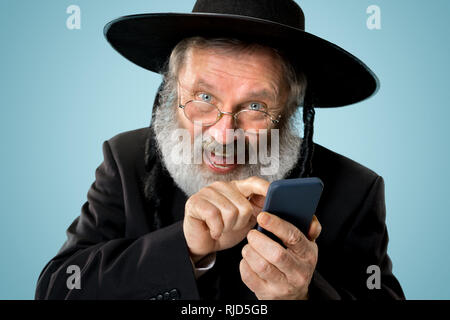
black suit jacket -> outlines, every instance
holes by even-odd
[[[197,280],[195,279],[182,228],[186,196],[157,162],[145,163],[144,158],[146,139],[153,132],[148,128],[118,134],[103,144],[104,162],[96,169],[96,179],[88,192],[87,201],[82,207],[81,214],[70,226],[67,231],[68,238],[56,256],[46,265],[39,278],[35,298],[40,299],[210,299],[234,298],[255,299],[255,295],[241,282],[239,271],[240,251],[246,240],[233,248],[218,252],[215,266]],[[401,287],[392,273],[392,265],[387,253],[388,236],[385,223],[384,183],[382,177],[359,164],[319,145],[315,144],[312,176],[321,177],[325,187],[316,214],[322,226],[322,232],[317,241],[319,252],[318,264],[309,288],[310,299],[381,299],[404,298]],[[368,290],[366,283],[369,276],[366,272],[368,265],[378,265],[381,270],[381,289]],[[81,289],[68,289],[66,282],[69,276],[67,269],[72,264],[81,268]],[[153,187],[145,189],[146,166],[150,170]],[[151,144],[152,159],[159,158]],[[156,212],[162,219],[155,219]],[[297,175],[295,169],[290,177]]]

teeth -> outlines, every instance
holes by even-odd
[[[214,167],[222,169],[226,169],[229,167],[219,165],[219,164],[212,163]]]
[[[228,157],[226,158],[234,156],[234,153],[227,154],[225,153],[218,153],[210,152],[212,153],[216,156],[223,157]]]
[[[221,165],[212,161],[210,158],[209,161],[214,167],[221,169],[227,169],[229,168],[229,164],[228,166],[226,165]]]
[[[231,164],[232,167],[234,164],[234,155],[232,156],[231,157],[223,154],[216,154],[212,151],[210,151],[204,150],[204,151],[209,163],[214,167],[220,169],[229,169]],[[222,161],[218,161],[221,162],[223,162],[222,165],[214,162],[213,159],[216,158],[223,158]],[[228,164],[227,161],[228,160],[232,161],[232,163]]]

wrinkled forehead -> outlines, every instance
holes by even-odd
[[[212,82],[217,82],[225,86],[232,84],[236,86],[243,86],[247,85],[251,87],[257,86],[268,87],[272,87],[278,94],[286,84],[283,72],[283,64],[279,55],[269,48],[258,46],[247,48],[203,48],[193,47],[189,48],[178,74],[178,79],[189,85],[195,83],[199,78],[208,79]]]

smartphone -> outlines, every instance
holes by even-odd
[[[302,178],[278,180],[271,183],[268,190],[263,208],[262,210],[278,216],[296,226],[302,233],[307,234],[314,214],[317,208],[322,192],[324,186],[322,180],[316,177]],[[273,234],[258,225],[257,230],[265,234],[275,241],[279,243],[285,247],[281,240]]]

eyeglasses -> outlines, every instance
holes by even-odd
[[[190,100],[183,105],[179,104],[179,108],[183,109],[184,114],[186,118],[195,124],[199,124],[205,127],[214,125],[225,115],[233,116],[236,127],[244,130],[259,129],[269,129],[274,125],[278,124],[281,117],[281,115],[274,117],[264,110],[258,110],[260,104],[256,103],[250,103],[247,108],[234,113],[221,111],[217,106],[204,101],[194,100]]]

